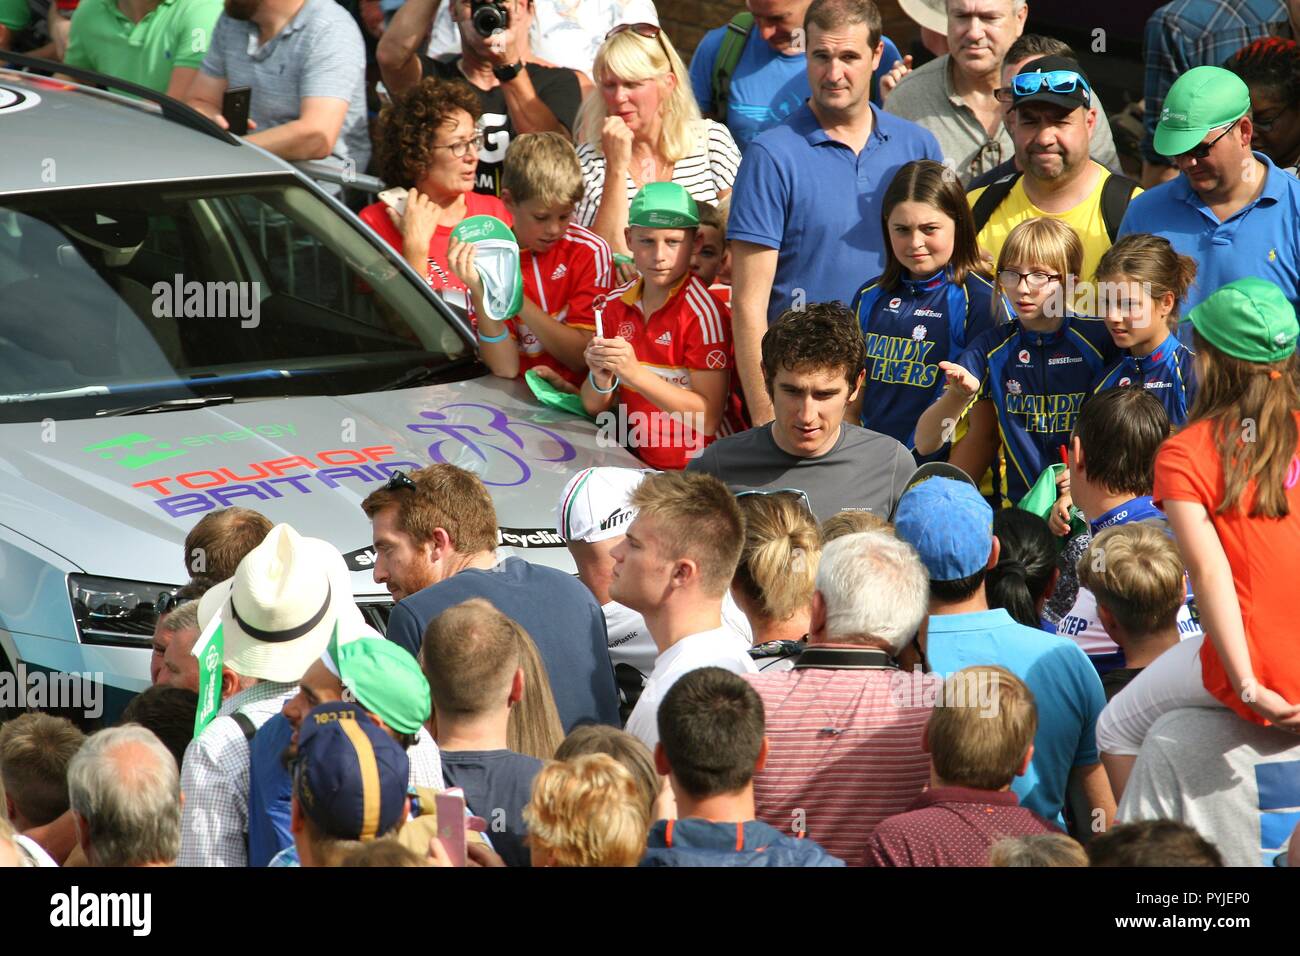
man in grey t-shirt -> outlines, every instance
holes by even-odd
[[[251,87],[249,141],[288,161],[330,160],[353,174],[364,172],[370,158],[364,83],[365,53],[361,33],[350,15],[335,0],[225,0],[225,11],[216,22],[207,55],[187,94],[188,104],[226,127],[221,104],[227,88]]]
[[[917,464],[908,450],[893,438],[844,422],[845,409],[861,389],[866,355],[862,336],[853,314],[840,303],[818,303],[804,311],[788,310],[768,329],[761,342],[763,377],[776,416],[771,423],[715,441],[686,467],[715,475],[733,491],[797,489],[804,492],[817,519],[822,521],[843,509],[863,509],[889,519]]]
[[[1227,866],[1267,866],[1285,846],[1300,817],[1300,741],[1293,733],[1249,723],[1225,708],[1194,707],[1176,710],[1162,715],[1149,730],[1119,804],[1117,820],[1124,822],[1167,818],[1190,825],[1218,848]]]

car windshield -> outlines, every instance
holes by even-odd
[[[297,180],[271,179],[102,188],[43,193],[0,199],[0,423],[78,418],[137,411],[159,403],[171,406],[278,396],[346,394],[476,374],[472,347],[414,279],[402,272],[383,246]]]

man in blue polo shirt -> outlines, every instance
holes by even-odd
[[[1027,684],[1038,706],[1038,724],[1030,767],[1011,784],[1022,805],[1063,827],[1063,808],[1068,797],[1080,827],[1091,829],[1101,813],[1107,826],[1114,816],[1115,801],[1095,743],[1095,723],[1106,702],[1100,679],[1084,653],[1073,641],[1019,624],[1003,608],[989,610],[985,588],[985,572],[999,562],[1000,546],[992,531],[993,512],[972,483],[933,476],[903,494],[895,516],[895,533],[916,549],[930,576],[930,614],[924,650],[933,674],[944,676],[973,665],[1001,665]]]
[[[1133,199],[1120,227],[1120,235],[1143,231],[1167,238],[1177,251],[1195,258],[1199,272],[1184,304],[1184,314],[1218,288],[1241,277],[1256,276],[1277,284],[1300,310],[1300,182],[1277,168],[1265,154],[1251,149],[1253,131],[1248,87],[1239,77],[1219,67],[1201,66],[1184,73],[1171,87],[1155,131],[1154,149],[1175,161],[1182,175]],[[1184,322],[1178,333],[1185,342],[1190,338],[1191,324]]]
[[[774,418],[761,369],[760,342],[769,324],[787,308],[802,308],[806,302],[851,301],[863,275],[881,274],[885,258],[881,221],[882,195],[898,170],[910,160],[943,160],[935,137],[912,123],[877,111],[869,101],[870,78],[880,58],[881,17],[872,0],[814,0],[804,20],[810,101],[750,144],[735,181],[728,231],[733,257],[733,322],[737,366],[752,420],[757,426]]]
[[[810,95],[802,23],[811,0],[746,0],[749,27],[746,32],[744,15],[704,35],[689,65],[693,91],[702,113],[724,120],[742,153],[759,133],[773,126],[801,107]],[[730,73],[725,103],[718,103],[713,75],[726,48],[728,34],[744,45]],[[902,60],[896,45],[887,37],[880,37],[883,49],[872,79],[871,102],[880,107],[879,80]]]

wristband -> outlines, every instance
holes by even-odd
[[[604,395],[613,393],[618,387],[620,383],[619,377],[616,374],[608,388],[601,388],[596,382],[593,375],[589,371],[589,380],[592,387],[597,393]]]
[[[500,342],[508,338],[510,333],[508,328],[500,334],[495,336],[490,336],[484,335],[480,327],[478,331],[478,337],[481,342],[490,344]]]

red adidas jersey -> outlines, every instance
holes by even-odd
[[[449,304],[458,306],[473,318],[466,287],[447,266],[447,254],[452,228],[439,225],[430,241],[427,262],[426,281]],[[403,250],[402,235],[389,219],[384,202],[377,202],[365,207],[358,216],[401,255]],[[497,197],[471,192],[466,195],[466,218],[478,215],[494,216],[512,227],[513,221],[505,206]]]
[[[641,297],[643,279],[621,286],[610,293],[601,317],[602,332],[607,337],[621,336],[630,342],[640,363],[670,383],[689,389],[692,371],[734,369],[730,314],[695,275],[689,274],[672,291],[665,305],[646,319],[637,305]],[[618,410],[630,425],[625,431],[628,445],[647,465],[664,470],[685,468],[692,450],[701,449],[716,439],[744,427],[733,389],[728,389],[722,421],[716,434],[705,437],[701,443],[687,428],[668,426],[659,408],[630,386],[620,384],[617,397],[627,411]],[[661,424],[636,426],[636,422]]]
[[[595,333],[594,304],[597,297],[609,292],[613,285],[613,266],[611,249],[602,237],[572,221],[565,234],[541,255],[521,248],[521,266],[525,296],[557,322]],[[538,338],[522,319],[516,317],[507,323],[517,339],[520,356],[520,374],[535,366],[546,365],[574,384],[581,384],[587,370],[575,372],[544,350]]]

